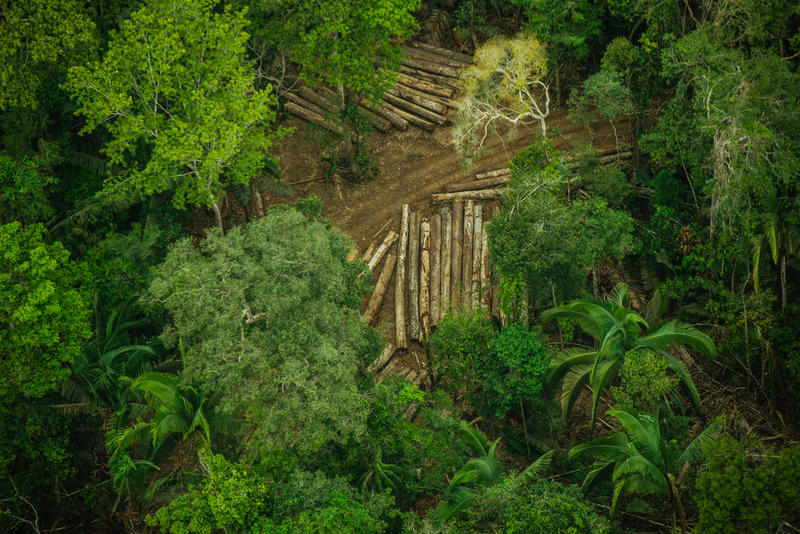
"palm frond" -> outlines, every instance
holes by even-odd
[[[661,435],[658,423],[654,417],[648,414],[640,413],[630,408],[611,409],[607,413],[619,420],[631,443],[641,455],[658,466],[662,471],[666,471],[667,467],[664,463]]]
[[[590,382],[592,389],[592,408],[590,424],[590,428],[593,428],[595,423],[597,410],[601,394],[618,375],[624,361],[622,357],[612,359],[605,361],[593,368],[593,372],[590,376]]]
[[[178,381],[177,376],[164,373],[151,372],[143,375],[135,379],[130,386],[130,390],[143,392],[146,398],[151,399],[155,399],[161,404],[171,411],[177,413],[183,412],[185,407],[184,400],[179,390]]]
[[[552,450],[543,454],[536,460],[529,465],[521,474],[523,476],[528,479],[533,481],[538,480],[539,476],[549,470],[552,464],[552,460],[554,452]]]
[[[716,350],[713,341],[706,335],[689,325],[675,321],[671,321],[663,324],[654,330],[639,338],[634,343],[634,348],[642,347],[657,350],[664,350],[677,345],[688,345],[698,350],[713,359],[716,355]]]
[[[679,361],[666,351],[657,351],[664,356],[669,366],[676,374],[678,376],[681,387],[694,406],[696,410],[700,411],[701,407],[701,400],[698,392],[689,373]]]
[[[578,456],[587,455],[597,456],[605,460],[613,462],[628,455],[630,451],[629,442],[626,435],[620,431],[611,435],[598,438],[586,443],[573,446],[568,453],[568,459],[572,460]]]
[[[609,294],[608,299],[609,302],[617,306],[624,308],[628,305],[630,298],[628,291],[628,286],[624,283],[620,282],[613,288]]]
[[[469,445],[480,455],[488,455],[491,444],[487,436],[475,426],[470,424],[465,421],[460,421],[458,431],[466,440]]]
[[[545,383],[548,388],[552,388],[555,384],[560,379],[575,366],[593,363],[597,355],[597,351],[593,350],[577,348],[570,348],[554,356],[549,365],[549,371],[545,379]]]
[[[565,376],[562,385],[562,393],[561,397],[562,411],[562,417],[565,422],[568,418],[575,403],[585,387],[588,383],[592,368],[592,364],[584,364],[573,367]]]
[[[719,436],[723,427],[723,422],[720,420],[715,420],[698,435],[692,441],[684,450],[678,458],[676,467],[681,470],[685,464],[693,463],[701,457],[702,453],[702,444]]]

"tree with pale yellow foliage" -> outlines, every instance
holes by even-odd
[[[454,143],[466,158],[472,157],[479,151],[488,135],[497,122],[505,122],[514,125],[538,123],[541,131],[542,144],[546,142],[546,118],[549,114],[550,96],[545,80],[548,73],[546,51],[544,45],[534,38],[522,36],[512,38],[500,36],[488,41],[475,52],[474,65],[462,71],[461,79],[465,87],[464,94],[458,102],[458,110],[454,130]]]

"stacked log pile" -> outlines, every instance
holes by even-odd
[[[458,87],[458,78],[461,70],[472,63],[472,57],[422,43],[412,42],[402,46],[403,57],[400,71],[397,76],[397,83],[388,90],[378,104],[363,100],[359,104],[359,109],[376,129],[385,133],[393,127],[402,131],[407,129],[410,124],[430,132],[438,125],[444,125],[448,122],[447,111],[453,107],[453,97]],[[341,112],[337,93],[326,87],[320,86],[313,89],[303,85],[284,95],[286,99],[285,110],[306,121],[336,133],[341,133],[333,117]]]

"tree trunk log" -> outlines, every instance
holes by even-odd
[[[482,221],[482,207],[479,203],[474,205],[473,230],[473,249],[472,278],[472,290],[471,297],[472,309],[479,309],[481,300],[481,287],[482,244],[483,228]]]
[[[319,115],[324,118],[329,114],[328,110],[324,109],[316,104],[291,92],[288,92],[283,95],[287,100]]]
[[[461,88],[459,81],[450,77],[438,75],[424,71],[401,64],[400,72],[412,76],[427,82],[451,89],[455,92]]]
[[[401,131],[407,130],[410,122],[385,106],[378,108],[369,103],[366,99],[362,99],[360,105],[366,109],[373,112],[378,116],[388,120],[393,126]]]
[[[400,370],[402,365],[400,361],[396,359],[393,359],[377,374],[376,383],[380,383],[386,378],[393,375]]]
[[[431,326],[436,326],[439,320],[441,307],[441,245],[442,233],[441,214],[434,214],[431,219],[430,257],[431,265],[430,306],[430,322]]]
[[[358,107],[360,112],[364,115],[373,127],[383,133],[387,132],[391,129],[392,125],[390,121],[379,116],[375,113],[360,104]]]
[[[494,199],[500,197],[506,189],[503,188],[501,189],[495,189],[475,190],[459,192],[433,194],[432,197],[433,202],[444,202],[457,199],[464,200],[481,200]]]
[[[450,291],[451,309],[456,310],[460,302],[461,282],[462,249],[463,235],[463,217],[464,213],[463,204],[461,200],[456,199],[453,203],[452,214],[453,220],[452,224],[451,253],[451,287]]]
[[[383,100],[394,106],[395,108],[399,108],[435,124],[444,125],[446,121],[442,114],[432,111],[403,98],[400,98],[388,92],[383,96]]]
[[[384,100],[384,107],[381,109],[386,109],[395,115],[414,125],[427,131],[433,131],[435,128],[435,124],[420,117],[390,104]]]
[[[396,259],[395,254],[388,254],[386,261],[364,313],[361,318],[369,324],[373,324],[383,301],[387,288],[395,267]]]
[[[497,177],[493,177],[469,182],[464,182],[449,184],[445,186],[445,192],[459,192],[484,189],[487,188],[491,188],[503,185],[510,181],[510,176],[501,176]]]
[[[398,234],[392,230],[386,235],[384,240],[375,252],[368,263],[369,270],[373,272],[375,268],[391,246],[398,238]]]
[[[410,57],[402,57],[402,64],[412,68],[450,78],[457,79],[459,78],[460,69],[428,61]]]
[[[441,56],[460,61],[467,64],[473,63],[473,58],[472,56],[455,51],[420,42],[416,41],[412,41],[407,44],[412,47],[427,51]]]
[[[395,296],[395,320],[396,346],[399,348],[407,348],[408,344],[406,332],[405,301],[405,285],[406,261],[408,240],[409,204],[403,204],[402,209],[400,243],[397,261],[396,287]]]
[[[341,129],[330,121],[325,119],[319,114],[302,107],[292,102],[286,102],[285,107],[286,111],[306,121],[324,128],[341,135]]]
[[[406,46],[401,46],[402,52],[408,57],[416,59],[416,60],[428,62],[453,68],[459,70],[469,66],[469,63],[417,48]]]
[[[388,343],[384,348],[381,354],[367,369],[368,372],[375,372],[379,371],[388,363],[392,356],[395,350],[394,346]]]
[[[481,180],[503,176],[507,176],[510,175],[510,168],[502,168],[499,169],[483,172],[476,174],[474,178],[476,180]]]
[[[441,210],[442,228],[441,274],[441,296],[440,315],[439,319],[443,318],[450,309],[450,290],[451,268],[452,232],[452,217],[449,208],[446,207]]]
[[[448,99],[452,98],[456,91],[448,87],[444,87],[428,81],[419,79],[403,73],[398,73],[397,78],[398,82],[408,87],[415,89],[420,92],[439,97]]]
[[[377,243],[376,242],[372,242],[367,248],[364,253],[360,258],[364,263],[368,263],[371,258],[374,251],[377,245]]]
[[[481,255],[481,269],[480,273],[481,287],[481,299],[486,309],[491,311],[492,289],[491,284],[489,255],[488,244],[488,237],[485,224],[482,231],[481,244],[482,257]]]
[[[447,105],[440,101],[401,84],[397,84],[386,92],[401,99],[407,100],[419,106],[427,109],[436,114],[445,115],[447,111]]]
[[[466,200],[464,210],[463,237],[462,262],[462,293],[461,298],[464,309],[471,310],[472,294],[472,250],[473,244],[474,204],[472,200]]]
[[[430,222],[426,219],[422,219],[420,227],[420,314],[421,326],[425,339],[428,339],[430,328],[430,286],[431,282],[430,273],[430,241],[431,235]]]
[[[410,338],[414,340],[420,340],[419,281],[419,258],[420,226],[422,215],[418,213],[410,213],[409,252],[409,298],[410,330]]]
[[[303,85],[298,88],[296,92],[299,96],[308,101],[312,102],[317,106],[324,109],[327,113],[334,114],[339,114],[340,110],[336,100],[335,93],[331,92],[334,96],[323,96],[318,92],[321,88],[315,91],[308,87]]]

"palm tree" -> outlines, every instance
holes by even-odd
[[[700,407],[699,395],[687,371],[666,349],[680,345],[690,345],[713,359],[717,354],[711,339],[691,326],[675,321],[666,322],[654,328],[639,314],[627,308],[628,300],[628,287],[620,283],[612,292],[608,302],[588,300],[575,300],[567,304],[542,312],[541,319],[545,322],[560,318],[572,319],[586,332],[598,342],[598,347],[591,349],[575,348],[567,350],[552,359],[546,382],[550,387],[563,377],[562,392],[562,414],[565,421],[569,416],[573,406],[584,387],[589,383],[593,392],[591,423],[593,429],[600,395],[618,375],[627,352],[634,349],[650,349],[662,355],[679,378],[681,386],[696,408]]]
[[[785,310],[787,303],[787,292],[786,267],[787,257],[795,255],[794,242],[800,233],[797,228],[791,224],[790,219],[796,209],[795,200],[784,197],[780,197],[771,201],[772,207],[764,217],[765,221],[764,232],[756,238],[753,250],[753,278],[755,292],[759,293],[759,282],[764,245],[766,242],[774,264],[779,267],[781,295],[781,309]]]
[[[158,342],[150,342],[143,344],[130,344],[130,330],[143,324],[142,320],[128,320],[129,307],[135,297],[131,297],[121,307],[110,314],[103,329],[98,322],[95,334],[91,340],[85,344],[81,353],[73,363],[71,376],[61,384],[61,392],[68,399],[98,408],[116,409],[124,401],[123,396],[126,388],[120,384],[127,377],[136,377],[152,369],[154,360],[160,356],[163,351]],[[97,303],[95,299],[95,316],[97,313]]]
[[[461,420],[459,426],[459,431],[478,454],[478,456],[469,460],[455,474],[451,480],[446,492],[447,500],[441,503],[435,510],[434,517],[440,523],[444,523],[458,516],[468,509],[483,489],[491,487],[503,481],[506,475],[501,462],[497,459],[495,454],[500,437],[491,444],[486,435],[475,427]],[[553,451],[549,451],[541,456],[522,472],[522,476],[531,479],[548,468],[552,459]]]
[[[631,494],[673,495],[685,530],[685,517],[679,495],[679,489],[690,465],[700,457],[703,443],[718,436],[722,426],[719,421],[713,422],[704,430],[681,452],[671,449],[661,434],[661,410],[654,416],[639,412],[631,408],[609,409],[608,414],[617,418],[622,426],[623,431],[572,447],[568,455],[569,460],[585,454],[599,457],[592,469],[586,476],[582,488],[587,492],[597,480],[610,476],[614,485],[611,514],[612,518],[617,510],[622,497]]]

